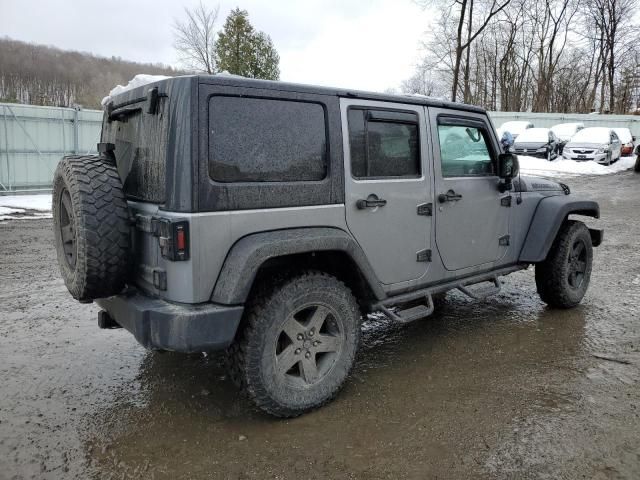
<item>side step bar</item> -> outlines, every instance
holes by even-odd
[[[407,323],[424,318],[432,314],[434,310],[432,295],[450,290],[457,289],[469,297],[476,300],[483,300],[500,292],[501,288],[501,283],[498,277],[509,273],[528,268],[528,263],[504,268],[496,271],[471,276],[466,278],[454,280],[411,292],[394,296],[372,305],[372,310],[384,313],[390,319],[402,323]],[[402,310],[393,308],[422,298],[425,300],[425,304]],[[490,282],[494,284],[488,288],[470,289],[466,287],[484,282]]]
[[[432,297],[429,293],[425,298],[428,304],[424,305],[419,305],[402,310],[395,311],[381,304],[379,309],[390,319],[402,323],[407,323],[430,316],[434,310],[434,306]]]

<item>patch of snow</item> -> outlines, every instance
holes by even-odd
[[[108,96],[104,97],[101,102],[103,107],[108,104],[113,96],[120,94],[125,92],[148,84],[167,79],[172,77],[160,75],[137,74],[125,86],[119,85],[115,87],[110,91]]]
[[[0,206],[0,215],[5,215],[15,213],[23,213],[25,209],[20,209],[12,208],[4,206]]]
[[[26,214],[21,216],[9,215],[0,215],[0,221],[13,220],[25,220],[40,219],[53,218],[51,213],[39,213],[38,212],[31,214]]]
[[[0,206],[5,207],[11,207],[21,209],[42,211],[44,212],[51,211],[52,198],[51,194],[37,194],[33,195],[24,195],[0,196]]]
[[[542,176],[569,176],[592,175],[602,175],[611,174],[630,169],[634,167],[636,158],[635,156],[623,157],[616,162],[609,166],[602,165],[592,161],[587,161],[581,162],[559,158],[553,161],[548,161],[544,159],[527,156],[518,156],[521,173]]]
[[[50,194],[39,194],[35,195],[26,195],[0,196],[0,220],[30,219],[39,218],[51,218],[51,206],[52,198]]]

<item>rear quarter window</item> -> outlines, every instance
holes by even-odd
[[[212,96],[209,103],[209,151],[208,166],[210,178],[217,182],[285,182],[320,181],[326,177],[328,168],[326,121],[324,107],[317,103],[285,100],[225,96]]]
[[[123,181],[123,190],[129,199],[155,203],[165,203],[168,124],[168,102],[161,101],[157,115],[149,115],[139,111],[120,120],[108,121],[106,113],[103,122],[103,132],[101,141],[113,143],[116,147],[114,152],[117,162],[118,170]]]

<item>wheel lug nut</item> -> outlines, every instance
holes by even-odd
[[[305,355],[305,358],[309,359],[311,357],[311,353],[307,351]]]
[[[297,337],[298,340],[303,340],[303,338],[304,338],[302,334],[298,334]]]
[[[314,334],[314,329],[311,329],[309,333],[309,336],[313,336]]]
[[[317,346],[319,343],[319,341],[314,341],[313,344],[313,346]]]
[[[301,353],[301,349],[299,348],[298,347],[295,351],[295,354],[299,354]]]

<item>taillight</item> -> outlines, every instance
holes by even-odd
[[[183,227],[179,226],[177,232],[176,237],[176,245],[178,253],[179,254],[184,254],[186,247],[186,234]]]
[[[189,223],[185,220],[180,220],[158,219],[158,233],[160,249],[162,257],[174,261],[184,261],[189,259]]]

